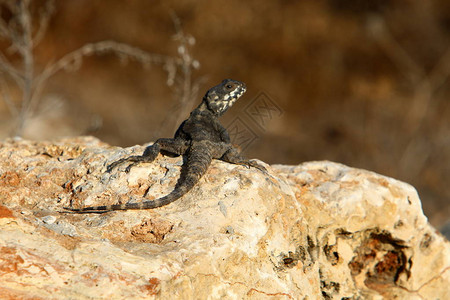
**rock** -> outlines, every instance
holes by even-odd
[[[192,191],[174,203],[158,209],[142,211],[120,211],[101,214],[68,214],[61,207],[112,204],[132,200],[153,199],[168,193],[174,187],[180,172],[181,158],[159,156],[155,162],[134,167],[129,173],[122,172],[125,166],[109,174],[105,173],[106,166],[121,157],[142,153],[144,147],[138,146],[125,149],[111,147],[90,136],[51,142],[35,142],[17,139],[4,141],[0,147],[0,299],[15,299],[124,299],[366,299],[450,299],[450,246],[448,241],[428,224],[415,189],[409,185],[374,173],[330,162],[311,162],[293,166],[272,165],[267,175],[255,169],[214,161],[207,173]]]

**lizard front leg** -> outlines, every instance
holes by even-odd
[[[125,172],[129,172],[132,167],[140,163],[149,163],[154,161],[159,153],[162,151],[177,155],[183,155],[191,144],[187,141],[179,139],[162,138],[159,139],[153,144],[147,147],[142,155],[135,156],[131,156],[126,158],[121,159],[109,165],[106,172],[110,172],[116,167],[123,163],[130,162],[132,163],[126,167]]]
[[[237,149],[233,147],[230,148],[230,149],[226,151],[220,159],[221,160],[231,163],[241,165],[248,167],[252,167],[256,168],[265,173],[267,173],[267,169],[263,166],[254,161],[249,160],[242,157]]]

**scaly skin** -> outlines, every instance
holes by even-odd
[[[265,168],[255,162],[247,160],[240,155],[238,150],[232,146],[228,132],[219,122],[218,118],[225,113],[246,90],[245,84],[234,80],[226,79],[220,84],[208,90],[201,103],[180,126],[172,139],[166,138],[159,139],[152,145],[146,148],[142,156],[133,156],[119,160],[108,166],[107,172],[111,172],[115,167],[127,162],[132,162],[124,171],[128,172],[135,164],[153,162],[160,152],[186,156],[186,160],[182,167],[181,175],[173,191],[164,197],[155,200],[136,203],[127,203],[114,205],[86,207],[79,209],[68,207],[64,209],[79,213],[87,213],[91,212],[100,213],[116,210],[143,209],[152,209],[167,205],[181,197],[192,189],[206,172],[213,159],[219,159],[234,164],[244,165],[248,167],[255,167],[265,172]]]

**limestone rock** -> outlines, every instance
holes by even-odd
[[[374,173],[329,162],[311,162],[294,166],[268,165],[269,175],[257,170],[215,161],[196,187],[181,199],[163,208],[143,211],[121,211],[102,214],[64,214],[62,207],[72,205],[76,207],[153,199],[172,191],[180,172],[181,158],[159,156],[155,162],[138,166],[126,174],[121,167],[110,174],[105,173],[106,166],[121,157],[142,153],[144,147],[138,146],[125,149],[111,147],[93,138],[82,137],[54,142],[35,142],[17,139],[4,141],[0,146],[0,299],[18,299],[251,299],[450,299],[450,246],[448,241],[428,224],[415,189],[409,185]]]

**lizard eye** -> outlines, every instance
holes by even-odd
[[[233,86],[231,84],[227,84],[226,87],[227,89],[231,89]]]

